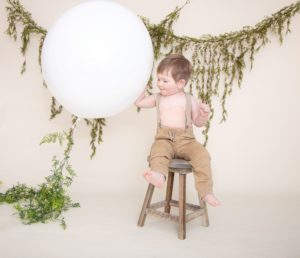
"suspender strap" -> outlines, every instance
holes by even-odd
[[[157,95],[156,93],[156,101],[157,115],[157,123],[158,127],[161,127],[161,120],[159,108],[160,102],[160,96],[162,96],[158,93]]]
[[[185,92],[186,98],[186,115],[185,113],[186,118],[186,122],[185,127],[187,128],[191,127],[192,123],[191,125],[191,107],[192,109],[191,102],[191,95],[186,93]]]

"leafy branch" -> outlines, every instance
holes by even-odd
[[[103,126],[105,126],[106,125],[105,120],[104,118],[97,118],[99,119],[95,119],[89,120],[90,119],[85,119],[86,124],[91,127],[90,133],[91,141],[90,139],[90,144],[92,151],[90,158],[92,159],[96,153],[96,147],[95,143],[97,142],[99,144],[103,141],[102,137],[103,133]]]
[[[20,218],[24,224],[30,224],[40,222],[45,223],[49,221],[60,221],[61,226],[65,229],[66,223],[62,213],[74,207],[79,207],[79,203],[73,203],[70,197],[66,193],[66,188],[71,185],[76,174],[75,173],[70,163],[69,164],[70,153],[73,146],[73,128],[71,128],[68,133],[64,132],[63,133],[57,132],[46,135],[42,140],[40,144],[51,143],[59,143],[61,147],[65,141],[67,143],[63,158],[60,160],[54,156],[52,162],[51,175],[45,178],[45,182],[35,187],[30,187],[24,184],[18,184],[9,189],[4,193],[0,193],[0,204],[6,202],[4,203],[14,204],[14,207],[17,211]]]
[[[8,14],[7,18],[8,24],[8,28],[5,32],[16,41],[18,33],[17,32],[17,24],[20,23],[23,27],[21,34],[22,45],[21,46],[21,54],[25,57],[30,41],[32,34],[40,36],[39,53],[38,60],[41,65],[41,51],[42,47],[47,31],[36,23],[32,18],[30,13],[22,6],[18,0],[7,0],[8,4],[9,4],[6,8]],[[23,74],[26,69],[26,59],[25,59],[22,66],[21,73]]]

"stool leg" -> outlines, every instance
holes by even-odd
[[[173,187],[174,179],[174,174],[173,172],[169,172],[168,175],[167,185],[166,194],[166,204],[164,210],[164,212],[170,214],[171,206],[170,207],[170,202],[172,198]]]
[[[209,219],[207,209],[206,203],[202,200],[199,194],[198,193],[198,197],[200,206],[204,211],[204,212],[202,216],[202,226],[208,227],[209,225]]]
[[[186,175],[184,174],[180,174],[179,177],[179,225],[178,238],[183,240],[186,236],[186,204]]]
[[[146,217],[146,210],[149,206],[151,202],[152,197],[154,190],[154,184],[153,186],[150,182],[148,186],[148,187],[144,201],[143,205],[139,218],[138,222],[138,226],[140,226],[140,227],[144,226],[145,221]]]

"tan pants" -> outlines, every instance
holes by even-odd
[[[158,127],[155,141],[152,146],[149,160],[151,170],[160,172],[167,176],[170,160],[174,158],[181,158],[189,161],[192,166],[195,180],[195,187],[201,197],[202,197],[209,193],[212,193],[212,182],[210,160],[210,156],[206,149],[195,139],[192,128],[182,129],[163,127]]]

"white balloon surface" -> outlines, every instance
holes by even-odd
[[[145,87],[151,73],[153,62],[153,51],[151,39],[145,26],[139,17],[123,6],[111,1],[97,0],[82,3],[70,9],[61,16],[47,33],[42,50],[42,69],[44,78],[51,93],[67,110],[78,117],[87,118],[100,118],[114,115],[133,104],[134,100],[139,96]]]

